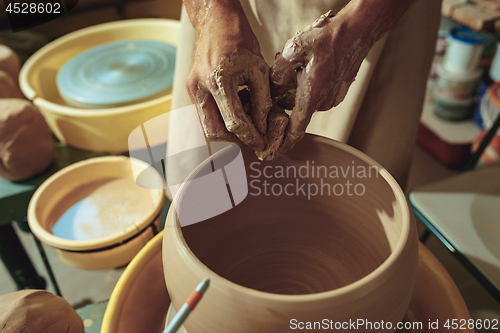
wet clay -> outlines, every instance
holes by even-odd
[[[256,151],[257,157],[261,160],[272,161],[276,156],[276,152],[282,143],[289,120],[287,113],[282,109],[276,106],[268,113],[268,130],[264,137],[265,145],[264,151],[260,152]]]
[[[222,112],[226,114],[224,118],[233,116],[231,111],[238,108],[239,102],[235,95],[229,94],[230,89],[236,83],[243,81],[251,84],[258,81],[258,77],[264,73],[269,73],[269,68],[263,59],[251,52],[246,50],[242,50],[237,55],[230,57],[222,57],[218,66],[211,75],[216,83],[218,88],[215,92],[214,97],[227,102],[219,106]],[[263,110],[257,110],[252,114],[252,118],[255,124],[261,123],[265,118],[267,109],[270,107],[271,101],[269,97],[262,106]],[[269,95],[264,91],[265,87],[261,87],[257,85],[253,85],[250,90],[253,100],[262,99]]]
[[[10,99],[0,99],[0,176],[12,181],[17,181],[29,178],[43,171],[53,162],[55,155],[54,145],[51,133],[42,115],[36,107],[27,100]]]
[[[84,326],[82,319],[66,300],[49,292],[42,290],[23,290],[0,296],[0,331],[8,333],[12,332],[33,333],[85,333]]]
[[[13,50],[8,47],[4,45],[0,44],[0,70],[5,72],[9,74],[16,84],[17,85],[20,68],[20,60],[17,54]]]
[[[305,52],[304,47],[300,38],[303,33],[310,31],[316,28],[321,28],[327,25],[330,19],[335,16],[335,13],[331,10],[324,14],[323,14],[311,24],[302,31],[298,31],[287,43],[284,48],[282,54],[283,58],[290,60],[291,57],[296,54]],[[307,48],[314,49],[318,43],[316,40],[312,40],[307,46]]]
[[[51,220],[55,221],[52,231],[58,237],[74,240],[91,240],[111,236],[122,232],[142,220],[145,214],[154,208],[154,199],[149,190],[138,187],[132,179],[124,178],[115,178],[96,181],[82,186],[74,191],[55,207],[51,213]]]
[[[0,98],[10,98],[17,97],[16,89],[16,85],[13,79],[7,72],[0,70]]]
[[[219,59],[219,64],[210,75],[210,83],[207,88],[214,97],[227,130],[235,135],[248,145],[263,150],[261,135],[266,132],[266,118],[272,103],[269,93],[269,87],[267,79],[269,75],[269,66],[262,58],[247,50],[240,50],[229,57],[224,56]],[[252,102],[251,108],[248,113],[243,110],[237,91],[237,86],[246,84],[250,86],[250,95]],[[206,103],[207,93],[200,87],[197,94],[197,101],[200,109],[203,109]],[[213,119],[209,117],[200,117],[205,133],[209,133],[209,129],[213,127]],[[216,133],[215,139],[219,139],[223,133]],[[266,82],[261,82],[264,77]]]

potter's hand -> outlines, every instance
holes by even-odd
[[[414,0],[351,0],[348,5],[335,16],[331,11],[323,15],[304,30],[298,33],[287,42],[271,68],[271,81],[274,86],[273,90],[282,92],[287,87],[296,86],[295,103],[285,137],[278,153],[283,153],[292,148],[296,142],[302,138],[314,112],[327,110],[339,104],[344,98],[350,85],[354,80],[363,60],[374,43],[387,32],[410,5]]]
[[[264,149],[263,135],[267,128],[267,115],[271,106],[269,83],[269,67],[262,57],[257,39],[253,33],[238,0],[228,1],[217,0],[207,1],[191,0],[184,2],[192,23],[197,33],[197,42],[194,57],[186,83],[187,90],[193,103],[197,106],[198,113],[205,133],[209,139],[219,141],[241,141],[255,150],[260,151]],[[251,108],[246,113],[238,96],[238,89],[242,86],[248,86],[250,91]]]
[[[344,31],[336,24],[333,12],[327,12],[302,32],[298,33],[286,43],[282,51],[271,68],[271,79],[273,84],[277,86],[296,85],[295,105],[292,112],[284,140],[279,150],[282,153],[292,148],[294,144],[302,138],[314,112],[327,110],[339,104],[344,98],[350,85],[354,80],[361,64],[370,47],[357,44],[352,32]]]

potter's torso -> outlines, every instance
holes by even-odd
[[[294,35],[295,33],[304,29],[322,14],[330,10],[337,12],[343,8],[350,0],[241,0],[241,2],[251,26],[259,41],[264,58],[270,65],[274,60],[274,55],[281,50],[286,41]]]

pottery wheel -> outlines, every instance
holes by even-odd
[[[172,86],[175,63],[176,47],[161,42],[146,40],[126,40],[102,45],[84,52],[67,62],[57,74],[57,86],[63,98],[70,104],[81,104],[85,107],[109,107],[141,100],[152,96]]]

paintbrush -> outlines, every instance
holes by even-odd
[[[196,306],[203,296],[208,287],[211,281],[207,278],[202,280],[196,288],[190,295],[179,310],[171,321],[166,328],[163,333],[175,333],[183,323],[190,313]]]

